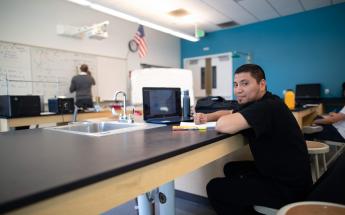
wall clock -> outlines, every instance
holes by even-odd
[[[138,45],[136,41],[132,39],[132,40],[129,41],[128,46],[130,51],[132,52],[136,52],[138,49]]]

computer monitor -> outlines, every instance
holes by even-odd
[[[296,94],[296,100],[311,99],[320,99],[321,91],[321,84],[298,84],[297,83],[295,92]]]
[[[157,118],[164,119],[168,117],[175,117],[180,119],[182,115],[181,104],[181,92],[180,88],[175,88],[153,87],[143,87],[142,91],[143,93],[143,105],[144,119],[145,121]]]

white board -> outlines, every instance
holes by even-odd
[[[58,50],[41,48],[33,47],[31,50],[31,70],[33,85],[32,94],[37,95],[44,95],[45,101],[49,98],[53,98],[55,96],[67,96],[69,97],[73,96],[69,91],[69,87],[72,77],[78,73],[78,69],[81,64],[87,64],[91,72],[97,73],[97,63],[96,56],[89,55],[85,54],[68,52]],[[92,75],[96,77],[93,73]]]
[[[29,47],[7,43],[0,43],[0,94],[17,94],[21,95],[26,94],[31,94],[32,86],[31,82],[24,82],[31,80],[30,55],[30,51]],[[9,83],[5,80],[15,80]]]
[[[96,86],[92,88],[93,96],[100,96],[102,100],[109,100],[113,99],[114,90],[127,90],[127,80],[126,61],[125,59],[106,57],[60,50],[16,44],[4,42],[0,42],[0,95],[43,95],[46,103],[49,98],[57,96],[62,96],[73,97],[74,95],[69,92],[69,88],[72,77],[77,74],[81,64],[87,64],[96,82]]]

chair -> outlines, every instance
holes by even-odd
[[[308,152],[312,157],[313,155],[314,163],[315,181],[320,177],[320,173],[319,160],[318,155],[320,155],[322,156],[324,171],[328,170],[327,169],[327,165],[325,155],[325,153],[329,152],[329,146],[326,144],[320,142],[312,141],[306,141]]]
[[[331,203],[335,203],[345,205],[345,188],[344,184],[345,180],[345,153],[341,153],[335,162],[331,164],[327,170],[314,184],[304,200],[309,201],[318,201]],[[269,215],[276,214],[279,210],[261,206],[254,206],[254,209],[258,212]]]

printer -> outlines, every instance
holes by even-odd
[[[49,112],[57,113],[60,114],[73,113],[74,109],[74,98],[51,98],[53,99],[48,99],[48,106]]]
[[[36,95],[1,95],[0,98],[0,116],[9,117],[16,117],[35,116],[39,116],[41,112],[41,105],[40,96]]]

